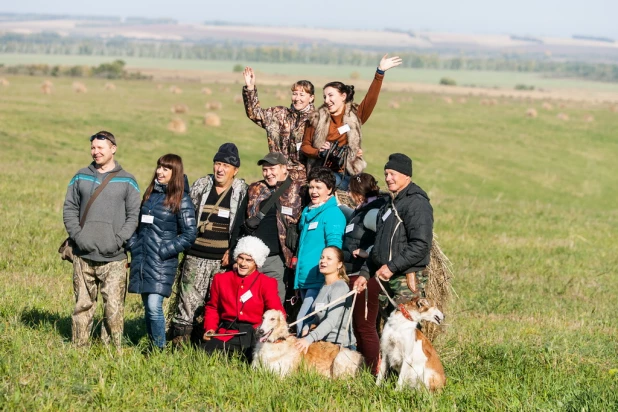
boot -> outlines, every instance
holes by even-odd
[[[174,349],[178,349],[190,342],[191,336],[193,330],[192,326],[173,324],[171,328],[172,336],[171,342]]]

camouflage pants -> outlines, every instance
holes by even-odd
[[[178,304],[172,321],[175,326],[191,327],[196,322],[203,321],[203,314],[204,304],[207,297],[214,274],[222,272],[221,260],[212,260],[186,255],[182,264],[181,277],[179,289]]]
[[[74,295],[76,303],[72,318],[72,342],[78,346],[87,345],[92,329],[94,316],[99,290],[102,296],[104,317],[101,332],[101,339],[106,344],[110,343],[110,336],[114,345],[119,348],[121,344],[124,324],[124,305],[127,281],[126,274],[126,259],[112,262],[96,262],[75,256],[73,264],[74,271],[73,278]]]
[[[404,303],[416,298],[421,298],[425,297],[425,287],[428,280],[427,271],[419,271],[415,273],[415,291],[413,291],[408,287],[406,275],[397,275],[390,278],[388,282],[382,281],[382,284],[388,293],[397,304]],[[389,315],[394,309],[388,300],[387,297],[382,294],[380,296],[380,306],[383,311],[384,312]]]

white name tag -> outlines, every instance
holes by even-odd
[[[391,210],[390,207],[382,217],[383,222],[384,221],[389,217],[391,213]]]
[[[347,233],[352,232],[354,228],[354,224],[351,224],[347,225],[345,229],[345,233]]]
[[[298,150],[299,152],[302,144],[302,142],[300,143],[296,143],[297,152]]]
[[[241,295],[240,300],[243,303],[247,301],[253,296],[251,291],[250,290]]]
[[[315,306],[315,310],[318,311],[323,310],[325,305],[325,303],[317,303]]]
[[[228,210],[223,209],[219,209],[218,214],[219,217],[225,218],[229,218],[230,216],[230,211]]]
[[[154,216],[150,215],[142,215],[141,222],[143,223],[152,224],[154,221]]]
[[[338,128],[338,130],[340,134],[341,135],[350,131],[351,130],[348,124],[344,124],[344,125]]]
[[[281,213],[285,215],[292,216],[293,212],[293,209],[291,207],[287,207],[283,206],[281,208]]]
[[[313,222],[309,224],[308,229],[309,230],[313,230],[317,228],[319,222]]]

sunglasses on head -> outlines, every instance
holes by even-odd
[[[95,134],[90,137],[90,141],[91,143],[94,139],[101,140],[109,140],[111,141],[107,136],[99,134]]]

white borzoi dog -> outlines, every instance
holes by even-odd
[[[438,355],[431,343],[418,328],[419,322],[425,320],[439,325],[444,319],[444,315],[429,299],[418,299],[399,306],[389,317],[384,327],[380,342],[381,361],[376,383],[380,385],[385,377],[389,367],[400,373],[397,385],[398,390],[402,389],[404,384],[417,389],[422,384],[431,391],[442,388],[446,381],[444,370]]]
[[[324,376],[331,378],[354,376],[359,372],[363,362],[363,358],[359,353],[332,343],[324,342],[315,342],[310,345],[306,355],[299,351],[295,345],[297,338],[289,333],[289,327],[282,312],[275,310],[269,310],[263,314],[263,321],[256,331],[258,341],[254,349],[252,365],[253,368],[264,368],[279,375],[284,377],[304,366],[305,368],[312,369]]]

